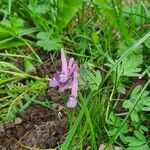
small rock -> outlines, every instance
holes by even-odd
[[[16,124],[21,124],[22,123],[22,119],[19,117],[15,119],[15,124],[18,125]]]
[[[4,130],[5,132],[4,126],[0,124],[0,137],[3,137],[4,135]]]

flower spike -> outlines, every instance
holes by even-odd
[[[74,108],[77,104],[77,99],[76,101],[77,96],[78,86],[78,68],[77,64],[74,59],[75,58],[72,58],[70,59],[68,64],[67,65],[67,61],[64,51],[63,47],[61,50],[61,71],[57,71],[54,75],[54,76],[50,81],[49,86],[54,88],[58,86],[59,92],[63,92],[67,89],[70,89],[71,87],[71,93],[69,97],[69,99],[67,103],[67,107],[72,108]]]

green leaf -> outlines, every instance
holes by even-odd
[[[53,34],[52,31],[48,32],[40,32],[37,34],[37,38],[40,40],[37,41],[37,45],[41,47],[45,50],[49,52],[49,51],[53,50],[57,50],[61,48],[61,38],[56,38],[51,35]]]
[[[135,146],[140,146],[144,144],[145,142],[138,140],[137,141],[133,141],[127,145],[132,146],[134,147]]]
[[[100,72],[101,71],[97,70],[94,75],[92,72],[88,71],[87,72],[87,79],[89,83],[89,87],[90,87],[92,91],[97,90],[99,89],[99,85],[100,85],[102,81],[102,77]]]
[[[75,1],[71,0],[59,0],[58,3],[58,11],[56,24],[59,28],[60,30],[65,27],[68,23],[73,17],[76,13],[82,6],[82,4],[83,0],[73,0]]]
[[[133,110],[130,116],[131,116],[131,120],[134,122],[139,122],[139,118],[138,114],[136,110]]]
[[[22,40],[16,39],[12,37],[10,38],[5,39],[1,41],[0,42],[0,50],[7,49],[7,48],[11,48],[20,46],[24,46],[25,44]]]
[[[137,113],[142,110],[145,111],[150,111],[150,102],[149,91],[147,91],[145,90],[141,96],[141,97],[139,101],[135,107],[135,108],[131,115],[131,119],[137,122],[139,118],[138,119],[138,115]],[[129,100],[125,100],[123,103],[123,107],[126,108],[130,110],[133,106],[136,100],[137,99],[140,92],[142,88],[142,86],[141,85],[137,85],[132,91],[130,95],[130,99]]]
[[[52,31],[48,31],[50,32],[40,32],[37,34],[37,38],[43,40],[48,40],[51,36],[52,35]]]
[[[44,4],[40,4],[34,7],[36,13],[43,14],[48,13],[46,12],[50,11],[50,5],[47,5],[46,3]]]
[[[143,59],[141,54],[140,56],[137,55],[132,55],[132,56],[127,58],[122,61],[121,70],[122,68],[122,75],[125,76],[132,77],[141,75],[138,73],[143,69],[137,67],[142,63],[139,63],[141,61],[142,62],[141,59]]]
[[[137,138],[142,141],[145,141],[146,143],[146,139],[144,135],[140,132],[136,130],[135,129],[134,133]]]
[[[61,43],[60,45],[61,40],[59,39],[52,39],[50,40],[39,40],[37,43],[37,45],[41,47],[45,50],[49,52],[49,51],[53,50],[57,50],[61,48]]]
[[[150,111],[150,107],[143,107],[142,110],[145,111]]]
[[[128,136],[124,138],[125,141],[129,143],[133,141],[137,141],[136,137],[132,136],[134,137],[130,136]]]
[[[5,39],[6,37],[10,37],[10,35],[14,35],[15,33],[13,29],[12,30],[11,26],[7,25],[11,23],[8,21],[4,21],[6,22],[1,22],[0,25],[0,39]]]
[[[24,64],[25,72],[30,72],[34,70],[35,70],[35,68],[33,64],[32,60],[27,57],[25,57],[24,60]]]
[[[126,94],[126,90],[124,85],[121,83],[119,83],[117,87],[117,91],[123,94]]]
[[[94,84],[90,83],[92,84],[89,84],[90,89],[93,91],[94,91],[98,90],[98,86]]]
[[[99,43],[99,37],[96,32],[93,32],[92,35],[92,39],[95,44]]]
[[[102,80],[101,72],[98,70],[96,72],[96,76],[97,82],[96,82],[98,86],[101,84]]]
[[[123,103],[123,107],[127,109],[128,108],[129,109],[133,107],[133,103],[129,100],[125,100]]]
[[[141,125],[140,128],[142,131],[148,132],[148,128],[145,126]]]
[[[130,97],[131,99],[135,99],[139,93],[142,87],[141,85],[137,85],[132,91]]]
[[[145,145],[137,146],[132,146],[127,148],[127,150],[149,150],[149,147],[146,143]]]

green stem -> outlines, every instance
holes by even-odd
[[[28,40],[26,40],[21,37],[20,38],[31,50],[37,59],[38,59],[39,63],[42,63],[42,61],[38,55],[36,53],[29,43],[26,41]]]

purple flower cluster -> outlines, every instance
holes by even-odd
[[[78,68],[77,64],[74,59],[75,58],[72,58],[70,59],[68,65],[67,62],[64,52],[63,47],[61,50],[61,63],[62,67],[61,71],[57,71],[54,75],[54,76],[50,81],[49,85],[51,86],[49,87],[58,87],[59,92],[64,92],[66,88],[67,89],[70,89],[71,87],[71,93],[69,97],[69,99],[67,103],[67,107],[72,108],[74,108],[76,106],[77,102],[76,97],[77,99],[78,82]]]

